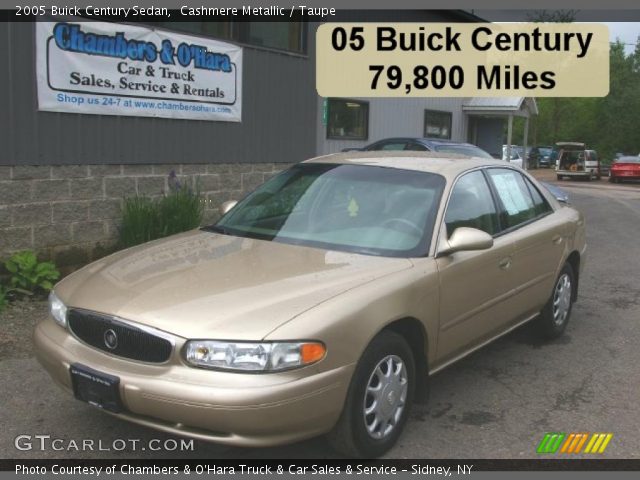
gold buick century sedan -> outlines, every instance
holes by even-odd
[[[272,446],[325,434],[336,449],[350,457],[377,457],[389,449],[400,436],[414,398],[424,398],[429,376],[526,322],[534,321],[540,334],[552,338],[563,333],[569,319],[586,253],[584,215],[556,198],[527,173],[504,162],[425,152],[350,152],[307,160],[273,177],[235,205],[225,204],[223,217],[214,225],[124,250],[84,267],[57,284],[50,297],[51,316],[36,327],[35,342],[38,359],[54,380],[79,399],[126,420],[172,433],[238,446]]]

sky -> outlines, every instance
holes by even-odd
[[[630,44],[625,47],[627,53],[633,52],[636,42],[640,36],[640,10],[577,10],[575,16],[576,21],[581,22],[596,22],[606,24],[609,28],[610,34],[610,38],[612,42],[619,38],[623,43]],[[530,20],[531,16],[535,16],[538,11],[534,10],[471,10],[475,15],[493,22],[518,21],[526,21]]]
[[[625,46],[625,51],[629,53],[633,52],[635,44],[640,36],[640,22],[603,22],[609,27],[610,37],[612,43],[618,39],[627,44],[631,44]]]

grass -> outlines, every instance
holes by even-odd
[[[125,248],[144,243],[156,239],[197,228],[201,224],[204,212],[204,203],[199,192],[193,192],[189,187],[182,187],[178,185],[170,190],[168,194],[157,199],[141,196],[125,198],[122,210],[122,222],[119,237],[120,246]]]

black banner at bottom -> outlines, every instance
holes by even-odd
[[[640,459],[543,459],[420,459],[336,460],[315,459],[285,460],[214,460],[210,459],[194,460],[176,460],[70,459],[0,459],[0,471],[28,474],[90,475],[105,474],[146,474],[161,475],[185,473],[193,473],[199,475],[250,474],[331,474],[391,475],[407,473],[411,474],[432,475],[467,474],[483,471],[640,471]]]

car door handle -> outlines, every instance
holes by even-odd
[[[560,235],[554,235],[552,238],[552,243],[555,243],[553,244],[558,245],[562,243],[563,239],[564,238]]]
[[[510,257],[506,257],[499,262],[499,267],[504,270],[506,270],[510,268],[511,264],[511,259]]]

